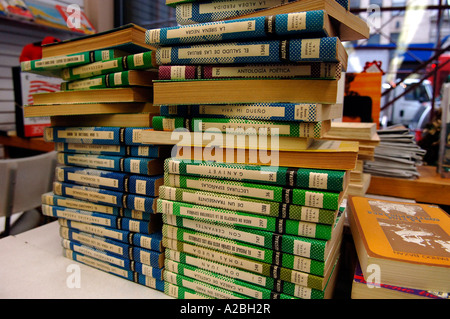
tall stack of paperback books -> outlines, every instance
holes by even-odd
[[[143,145],[139,140],[139,132],[149,128],[152,116],[157,112],[152,103],[152,80],[155,76],[154,54],[145,43],[134,40],[133,32],[142,37],[146,30],[134,25],[129,25],[97,35],[69,40],[44,49],[44,59],[22,63],[22,69],[26,72],[34,72],[64,78],[60,92],[34,95],[35,104],[25,107],[25,117],[50,116],[52,125],[44,130],[44,139],[54,142],[59,164],[56,170],[53,192],[42,195],[42,210],[45,215],[58,218],[63,249],[65,257],[152,288],[163,291],[164,250],[162,244],[162,225],[161,216],[155,213],[159,187],[163,182],[163,163],[168,154],[162,146]],[[114,37],[113,43],[104,42],[105,38]],[[58,52],[56,56],[50,55],[49,50]],[[90,51],[77,52],[80,47]]]
[[[160,187],[157,208],[163,219],[163,244],[166,248],[164,277],[166,293],[181,299],[191,295],[218,298],[267,299],[272,298],[293,299],[297,298],[320,299],[331,297],[337,276],[345,210],[341,204],[348,186],[350,170],[355,169],[358,152],[358,142],[327,141],[322,137],[330,128],[332,120],[342,117],[343,80],[340,75],[347,67],[347,54],[340,40],[354,40],[368,36],[367,25],[347,11],[340,1],[328,0],[283,1],[284,5],[234,13],[235,9],[256,6],[261,1],[169,1],[186,20],[179,20],[180,26],[146,31],[146,43],[156,47],[156,61],[159,66],[159,79],[154,84],[154,104],[161,106],[160,115],[153,118],[153,130],[142,132],[141,137],[147,144],[169,136],[178,144],[164,166],[164,185]]]

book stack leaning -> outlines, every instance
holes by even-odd
[[[156,74],[152,51],[149,46],[132,40],[131,36],[119,46],[119,35],[124,32],[142,34],[146,30],[134,25],[129,25],[103,33],[59,43],[43,49],[44,59],[22,63],[23,71],[40,73],[64,79],[60,92],[40,94],[33,96],[35,104],[25,107],[25,117],[48,116],[51,120],[51,126],[45,128],[44,137],[48,142],[54,142],[58,160],[53,191],[42,196],[42,210],[45,215],[58,218],[63,249],[65,257],[160,291],[164,289],[163,279],[164,253],[162,243],[162,225],[161,216],[155,213],[159,187],[163,182],[163,162],[167,154],[162,146],[145,145],[139,142],[139,132],[150,127],[151,119],[156,111],[152,103],[152,80]],[[111,49],[111,43],[102,44],[102,38],[115,35],[115,46]],[[52,56],[47,50],[55,51],[62,55]],[[81,47],[92,51],[76,52]],[[94,44],[86,45],[90,40]]]
[[[146,34],[147,43],[156,47],[156,59],[159,66],[159,80],[154,82],[154,104],[160,106],[160,116],[153,117],[153,130],[141,132],[141,140],[152,143],[164,138],[176,140],[171,158],[165,160],[164,185],[160,187],[157,208],[163,219],[163,244],[166,249],[164,280],[167,294],[180,298],[187,297],[261,299],[323,299],[332,297],[338,269],[344,218],[343,198],[347,189],[350,171],[356,167],[358,143],[326,140],[322,138],[329,129],[332,120],[342,117],[341,85],[340,72],[346,68],[347,54],[335,29],[342,22],[330,18],[325,10],[294,11],[295,5],[309,1],[296,1],[279,7],[288,13],[264,15],[264,10],[259,11],[260,17],[211,22],[150,30]],[[347,11],[334,1],[327,0],[318,2],[339,6],[336,10],[344,15]],[[197,1],[190,6],[210,2]]]

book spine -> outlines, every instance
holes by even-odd
[[[165,259],[165,270],[182,276],[202,282],[211,284],[212,286],[224,288],[229,291],[241,294],[248,297],[256,299],[294,299],[294,297],[274,292],[269,289],[256,285],[228,276],[224,276],[213,272],[170,260]]]
[[[334,37],[324,37],[326,38],[282,40],[267,40],[243,42],[217,43],[198,45],[187,45],[160,47],[156,49],[156,60],[158,65],[181,65],[216,64],[274,63],[285,62],[339,62],[337,52],[338,38]]]
[[[215,163],[171,158],[166,158],[164,165],[164,170],[166,173],[179,175],[232,180],[241,182],[260,183],[262,184],[295,187],[302,188],[321,189],[339,192],[344,190],[344,179],[347,173],[345,171],[335,170],[305,169],[298,168],[268,167],[253,165]]]
[[[137,272],[121,268],[88,256],[81,254],[75,252],[69,249],[65,248],[63,252],[65,257],[79,262],[88,265],[92,267],[134,282],[160,291],[164,291],[164,283],[162,277],[158,277],[158,270],[154,270],[155,277],[148,276]]]
[[[164,293],[169,296],[178,299],[183,299],[181,300],[190,299],[216,299],[214,298],[197,292],[186,288],[169,283],[164,281]]]
[[[92,202],[56,195],[52,193],[48,193],[41,196],[42,200],[42,204],[53,206],[59,206],[63,207],[95,212],[99,213],[140,220],[145,220],[150,221],[151,217],[151,214],[141,211],[133,210],[125,208],[105,205],[100,205]]]
[[[165,270],[164,273],[164,281],[166,282],[202,293],[217,299],[253,299],[243,295],[218,287],[202,282],[194,280],[194,279],[187,277]]]
[[[23,72],[52,70],[66,68],[74,67],[101,61],[106,61],[114,58],[116,53],[114,49],[108,50],[98,50],[89,52],[85,52],[63,56],[58,56],[35,60],[23,62],[21,62],[21,69]]]
[[[164,259],[164,253],[159,252],[137,247],[120,242],[86,233],[79,232],[62,227],[60,229],[60,237],[76,244],[80,244],[102,251],[112,254],[112,256],[117,256],[148,265],[159,269],[163,267]]]
[[[85,90],[96,89],[107,88],[108,86],[107,77],[108,76],[104,75],[103,76],[93,77],[91,78],[74,81],[61,83],[61,91]]]
[[[124,145],[112,145],[90,144],[82,144],[72,143],[56,142],[55,145],[55,149],[57,152],[72,153],[79,153],[97,155],[105,155],[122,156],[129,155],[128,147]]]
[[[269,16],[211,22],[192,25],[177,26],[164,28],[147,30],[145,37],[146,43],[154,46],[167,45],[176,45],[188,43],[215,42],[222,41],[233,41],[247,39],[254,39],[272,36],[286,36],[310,34],[317,36],[329,36],[324,29],[324,11],[320,10],[314,11],[302,12]]]
[[[262,2],[261,1],[243,0],[238,1],[222,1],[220,4],[213,1],[186,3],[176,5],[176,19],[178,24],[183,25],[187,25],[207,22],[224,20],[228,18],[234,18],[246,14],[291,2],[295,0],[270,0]]]
[[[203,247],[215,249],[227,253],[268,263],[283,266],[282,259],[284,254],[293,255],[281,249],[284,248],[288,251],[293,251],[294,255],[323,261],[324,255],[325,241],[314,240],[300,237],[296,237],[297,241],[287,240],[286,242],[291,241],[290,246],[282,244],[280,236],[273,236],[279,238],[273,241],[274,247],[269,248],[227,238],[215,236],[204,232],[195,231],[190,229],[177,227],[172,225],[163,224],[163,236],[172,239],[180,240],[192,244],[197,244]],[[310,245],[311,241],[315,241],[317,245]],[[315,246],[313,250],[312,246]]]
[[[210,130],[218,130],[224,133],[232,132],[236,134],[255,135],[283,136],[292,137],[315,138],[322,138],[331,126],[330,121],[306,122],[294,122],[262,121],[231,118],[193,118],[187,119],[179,117],[174,118],[161,116],[154,116],[152,122],[154,130],[172,131],[179,128],[185,128],[194,132],[206,132]]]
[[[169,220],[174,216],[217,224],[221,224],[233,227],[235,226],[245,228],[255,229],[283,234],[322,239],[327,240],[331,238],[332,229],[331,225],[326,225],[282,219],[259,215],[247,214],[236,211],[223,210],[209,207],[189,204],[181,202],[175,202],[158,199],[157,204],[157,212],[163,214],[163,218]]]
[[[191,65],[163,65],[159,67],[159,80],[178,80],[201,79],[224,79],[247,78],[300,78],[323,79],[339,79],[341,75],[341,63],[305,63],[298,64],[270,64],[224,65],[199,65],[195,66]]]
[[[60,218],[58,221],[60,226],[73,229],[81,232],[93,234],[98,236],[112,239],[116,240],[132,245],[156,251],[163,251],[162,246],[162,233],[145,234],[133,232],[125,230],[118,229],[113,227],[108,227],[89,224],[87,223],[74,221]]]
[[[147,51],[147,52],[121,57],[106,61],[102,61],[81,66],[73,68],[66,68],[62,70],[62,78],[67,81],[72,81],[106,74],[122,72],[129,70],[141,70],[155,68],[157,67],[154,57],[154,51]]]
[[[48,142],[62,143],[81,144],[110,145],[127,145],[131,146],[136,145],[136,146],[141,145],[139,138],[139,132],[147,128],[130,128],[108,127],[46,127],[44,131],[44,139]]]

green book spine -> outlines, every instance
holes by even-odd
[[[339,209],[340,201],[335,198],[328,199],[320,192],[310,191],[306,192],[307,197],[305,201],[299,205],[293,205],[277,202],[267,201],[239,196],[235,196],[184,188],[178,188],[162,185],[159,190],[160,198],[174,201],[185,202],[200,205],[232,210],[238,210],[245,212],[276,217],[301,220],[290,216],[293,214],[301,215],[302,206],[304,206],[334,210]]]
[[[196,267],[166,259],[165,262],[165,270],[194,280],[210,284],[217,287],[223,288],[229,291],[241,294],[248,297],[256,299],[294,299],[296,298],[282,293],[274,292],[269,289],[256,285],[228,276],[226,276]]]
[[[287,244],[282,247],[275,247],[284,249],[285,251],[268,248],[222,237],[219,238],[216,236],[184,228],[181,228],[166,224],[163,224],[163,236],[173,239],[184,241],[192,244],[196,243],[204,247],[221,250],[221,251],[256,260],[268,263],[273,263],[284,266],[281,262],[284,262],[283,256],[286,251],[293,251],[294,255],[287,253],[293,257],[295,255],[323,261],[325,257],[325,241],[322,247],[316,245],[315,249],[312,250],[307,238],[301,238],[297,241],[293,240],[290,242],[286,239]],[[287,265],[291,261],[286,258]]]
[[[310,189],[286,188],[278,186],[240,182],[217,179],[212,179],[172,174],[165,173],[164,182],[166,186],[188,189],[195,189],[230,195],[284,203],[304,206],[311,201],[325,201],[331,205],[338,205],[340,202],[340,193],[314,190]]]
[[[218,287],[202,282],[193,279],[188,277],[184,276],[165,270],[164,273],[164,281],[169,283],[189,289],[212,297],[218,299],[252,299],[252,298]]]
[[[316,189],[325,189],[339,192],[345,190],[345,181],[348,174],[346,171],[332,170],[319,170],[295,168],[235,164],[216,163],[209,162],[169,158],[165,160],[164,169],[166,173],[211,178],[232,180],[244,182],[261,183],[269,185],[274,185]]]
[[[119,72],[97,76],[90,78],[83,79],[69,82],[65,82],[61,83],[61,91],[76,90],[83,90],[96,89],[118,87],[126,87],[130,86],[129,77],[129,71],[122,71],[124,72]]]
[[[299,278],[298,271],[288,269],[262,263],[259,263],[255,268],[248,270],[238,265],[252,262],[243,258],[234,257],[218,252],[211,251],[211,254],[217,257],[222,257],[224,263],[219,263],[203,257],[201,258],[168,248],[165,252],[165,261],[169,260],[195,267],[237,279],[280,293],[286,293],[293,296],[311,299],[322,299],[323,292],[321,290],[308,287],[308,280],[296,280],[304,285],[301,285],[291,282],[292,278]],[[262,275],[256,272],[263,266],[270,271],[267,275]],[[308,278],[314,278],[317,276],[312,276],[308,274],[302,274]],[[278,277],[283,277],[288,279],[288,281],[283,281]],[[310,283],[314,284],[316,280],[312,279]],[[275,277],[270,277],[271,274]],[[319,286],[321,282],[319,279]]]
[[[21,69],[23,72],[46,71],[51,70],[55,70],[83,65],[101,61],[105,61],[113,59],[122,56],[121,52],[113,49],[107,50],[99,50],[88,52],[84,52],[80,53],[61,56],[52,57],[29,61],[23,62],[21,64]]]
[[[169,296],[178,299],[214,299],[214,298],[186,288],[182,287],[166,282],[164,282],[164,293]]]
[[[72,68],[66,68],[62,70],[62,78],[67,81],[72,81],[111,73],[115,73],[130,70],[142,70],[155,68],[157,67],[154,61],[154,55],[153,51],[147,51],[147,52],[116,58],[108,61],[104,61],[93,63],[78,67]]]
[[[157,199],[157,212],[166,215],[167,220],[171,216],[175,216],[207,222],[232,226],[239,226],[245,228],[257,229],[281,234],[285,234],[315,238],[326,240],[331,239],[332,225],[325,225],[286,219],[280,219],[267,216],[243,213],[238,211],[233,211],[220,209],[197,205],[194,205],[182,202],[175,202],[161,199]]]
[[[259,135],[273,135],[294,137],[315,138],[322,138],[327,129],[331,124],[329,120],[316,122],[290,122],[264,121],[230,118],[194,118],[190,119],[180,118],[174,118],[163,116],[154,116],[152,123],[155,130],[173,131],[178,128],[186,128],[194,132],[204,132],[210,130],[218,130],[225,133],[231,131],[238,134]]]

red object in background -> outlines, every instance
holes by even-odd
[[[441,91],[442,85],[446,82],[450,75],[450,62],[447,63],[438,69],[437,73],[436,82],[436,89],[435,93],[437,97],[441,95]],[[438,61],[439,65],[443,64],[449,60],[450,60],[450,54],[444,54],[439,57]],[[430,72],[437,67],[436,63],[434,63],[427,67],[427,72]],[[432,76],[427,79],[433,84],[434,80],[434,76]]]
[[[43,45],[57,42],[60,42],[60,40],[54,37],[49,36],[44,38],[41,42],[31,43],[25,46],[23,49],[19,58],[19,62],[29,61],[41,59],[42,57],[42,47]]]

